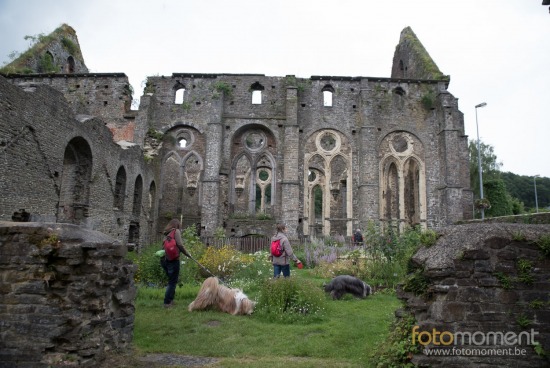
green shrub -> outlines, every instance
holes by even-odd
[[[156,255],[156,252],[162,249],[162,242],[151,244],[141,248],[138,253],[133,252],[129,254],[129,258],[138,266],[134,278],[135,282],[144,286],[157,287],[164,287],[168,281],[166,277],[165,273],[160,264],[160,257]],[[204,246],[197,235],[194,226],[185,229],[182,233],[182,241],[187,251],[196,259],[202,255],[204,251]],[[181,254],[180,259],[181,263],[180,274],[180,283],[200,281],[199,268],[197,264]]]
[[[434,93],[431,91],[422,96],[421,101],[421,102],[423,106],[426,110],[430,110],[434,108],[436,99]]]
[[[492,217],[512,215],[513,213],[513,207],[511,198],[508,193],[504,181],[501,179],[496,179],[492,180],[487,180],[483,185],[486,192],[486,195],[491,204],[491,208],[487,209],[485,212],[486,215]]]
[[[240,263],[236,269],[232,279],[235,279],[260,281],[260,285],[266,279],[272,277],[272,273],[273,271],[271,262],[268,259],[269,253],[266,251],[259,251],[253,254],[240,254]]]
[[[391,331],[386,340],[379,344],[370,357],[371,361],[370,366],[382,368],[389,367],[412,367],[416,366],[410,361],[413,355],[420,352],[420,345],[414,345],[411,338],[412,330],[415,324],[415,320],[412,315],[408,314],[397,320],[396,320],[390,330]]]
[[[429,229],[420,233],[420,241],[424,246],[429,247],[435,244],[438,238],[438,234],[434,231],[430,229]]]
[[[515,241],[523,242],[526,241],[526,237],[521,231],[517,231],[512,233],[512,239]]]
[[[182,241],[186,249],[195,260],[201,259],[201,258],[205,251],[205,245],[201,242],[196,230],[196,226],[190,226],[182,231]],[[197,282],[201,283],[203,278],[200,273],[200,267],[192,260],[183,255],[179,258],[182,259],[183,266],[180,272],[180,281],[184,282]]]
[[[534,300],[529,303],[529,307],[533,308],[534,309],[541,309],[545,307],[546,304],[547,303],[541,300],[537,299],[535,300]]]
[[[546,257],[550,257],[550,236],[548,235],[542,235],[536,242],[537,246],[539,247],[541,251]]]
[[[518,280],[523,283],[529,285],[531,285],[534,281],[533,275],[531,274],[532,268],[532,263],[529,261],[525,259],[520,259],[517,261],[518,275]]]
[[[223,279],[232,276],[240,265],[242,261],[240,256],[240,252],[233,247],[228,245],[225,245],[219,248],[211,246],[206,248],[206,250],[199,261],[202,265],[215,275]],[[200,273],[205,277],[211,276],[210,274],[201,268]]]
[[[526,315],[522,314],[516,318],[516,322],[520,327],[524,329],[531,325],[533,321],[530,320]]]
[[[495,272],[493,275],[498,279],[503,289],[508,290],[512,288],[512,281],[513,281],[510,277],[506,275],[501,272]]]
[[[219,81],[214,84],[214,89],[216,92],[223,93],[229,98],[232,97],[233,90],[231,86],[226,82],[223,82]]]
[[[147,132],[147,136],[157,140],[162,140],[164,136],[164,134],[160,131],[158,131],[154,128],[150,127]]]
[[[414,293],[416,295],[421,295],[425,294],[428,288],[429,284],[429,279],[424,275],[424,271],[422,268],[418,268],[413,272],[408,274],[405,279],[403,285],[403,290],[405,291]]]
[[[72,55],[76,56],[79,50],[77,45],[71,40],[65,37],[62,37],[61,42],[64,48]]]
[[[311,281],[293,278],[278,278],[274,279],[269,279],[265,281],[261,290],[258,303],[256,307],[256,313],[263,319],[270,321],[287,323],[304,322],[306,323],[319,320],[324,316],[326,299],[324,292],[319,285],[314,285]]]
[[[397,284],[403,281],[407,272],[407,264],[412,256],[422,244],[431,245],[437,240],[438,234],[432,230],[422,231],[420,227],[408,228],[399,235],[393,228],[383,230],[371,221],[364,232],[365,246],[360,249],[356,248],[327,246],[321,242],[305,245],[305,261],[307,266],[315,268],[315,275],[327,278],[345,274],[353,275],[364,280],[371,285],[395,288]]]
[[[51,73],[51,72],[55,73],[59,71],[59,67],[55,65],[54,60],[51,54],[49,53],[44,53],[40,59],[39,62],[39,68],[40,72],[45,73]]]
[[[129,255],[132,260],[137,266],[137,270],[134,276],[134,279],[137,284],[153,287],[163,287],[167,282],[167,278],[164,271],[160,265],[160,258],[155,253],[163,247],[160,243],[155,243],[141,248],[139,253],[130,253]]]

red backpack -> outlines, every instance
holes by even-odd
[[[175,233],[176,229],[173,229],[165,238],[163,243],[163,247],[165,251],[165,253],[166,259],[170,261],[175,259],[179,257],[179,253],[180,251],[178,247],[177,246],[175,238]]]
[[[280,257],[283,253],[284,250],[281,244],[280,239],[276,239],[271,242],[271,252],[272,256],[276,257]]]

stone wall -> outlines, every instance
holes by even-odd
[[[30,82],[18,87],[9,83],[7,79],[0,77],[0,110],[6,113],[0,114],[0,189],[4,195],[0,196],[0,220],[9,221],[13,219],[14,214],[24,209],[29,215],[28,220],[38,222],[69,222],[108,234],[122,243],[147,243],[156,222],[155,203],[155,177],[143,158],[143,153],[139,146],[121,146],[113,141],[113,135],[104,121],[97,117],[76,115],[71,105],[58,90],[46,85]],[[122,168],[125,172],[126,184],[121,193],[125,203],[122,208],[113,208],[117,174]],[[82,215],[71,217],[71,212],[81,210]],[[138,229],[137,235],[130,235],[132,227]]]
[[[490,224],[469,224],[449,227],[443,231],[442,236],[434,246],[420,249],[411,260],[416,270],[402,286],[398,296],[406,301],[406,310],[412,313],[419,327],[417,331],[424,334],[421,338],[427,343],[434,330],[441,332],[477,334],[472,343],[467,338],[465,343],[455,335],[455,343],[448,345],[433,340],[427,347],[439,349],[506,349],[511,348],[517,354],[518,349],[526,351],[524,355],[492,355],[486,351],[485,355],[471,356],[427,356],[421,352],[413,357],[412,362],[420,366],[471,367],[547,367],[549,362],[539,355],[550,350],[550,225]],[[506,345],[500,336],[508,334],[510,339],[523,333],[521,344]],[[486,344],[477,345],[490,331],[498,340],[486,339]],[[443,341],[449,344],[451,336],[446,333]],[[540,346],[535,350],[531,335]],[[416,339],[418,345],[419,334]]]
[[[471,216],[467,147],[462,114],[458,109],[458,100],[447,91],[448,81],[424,80],[401,80],[385,78],[314,76],[310,78],[276,77],[262,75],[206,74],[175,73],[170,76],[148,77],[147,95],[142,98],[136,122],[136,137],[147,136],[147,130],[152,128],[171,137],[174,142],[182,135],[194,136],[187,147],[178,147],[166,139],[160,151],[162,201],[159,205],[159,214],[173,212],[174,203],[191,203],[178,192],[168,193],[166,185],[173,182],[168,175],[175,171],[170,166],[186,167],[185,159],[192,153],[201,163],[202,181],[198,183],[197,193],[202,194],[200,218],[203,229],[210,234],[233,215],[245,212],[254,218],[254,178],[259,167],[267,168],[272,173],[270,215],[287,224],[291,236],[312,235],[314,226],[320,228],[321,235],[328,235],[339,232],[350,237],[353,228],[366,226],[369,221],[387,220],[388,216],[383,199],[386,195],[387,167],[392,163],[400,170],[394,177],[416,177],[421,181],[406,188],[406,179],[398,183],[394,192],[396,207],[390,221],[401,224],[410,222],[429,227],[440,227]],[[308,174],[312,167],[327,180],[319,182],[323,189],[323,214],[314,221],[308,208]],[[339,140],[337,146],[328,151],[319,147],[318,137],[328,133]],[[247,147],[246,141],[251,134],[261,138],[256,147]],[[392,149],[400,138],[408,146],[399,153]],[[251,100],[255,88],[261,88],[261,104]],[[331,106],[325,106],[324,91],[332,92]],[[416,162],[417,172],[405,169],[411,160]],[[235,191],[240,179],[244,182],[244,194]],[[334,184],[341,196],[328,194]],[[183,90],[183,98],[178,102],[176,94]],[[418,194],[407,195],[412,187]],[[404,204],[414,197],[415,204]],[[227,236],[231,230],[225,226]]]
[[[18,223],[0,222],[0,336],[0,366],[5,367],[43,367],[72,365],[94,367],[104,358],[106,352],[129,347],[133,335],[135,286],[133,280],[135,266],[125,258],[126,248],[104,234],[68,224]]]
[[[331,76],[314,76],[307,78],[268,76],[261,74],[210,74],[174,73],[170,76],[149,76],[137,111],[129,111],[132,91],[123,73],[52,74],[10,75],[0,79],[0,108],[8,113],[0,115],[0,149],[5,158],[0,164],[0,189],[9,195],[0,198],[0,220],[10,220],[17,211],[30,213],[30,221],[70,222],[109,234],[124,243],[148,243],[172,217],[181,219],[184,226],[198,225],[202,235],[211,236],[222,227],[230,237],[233,228],[228,226],[229,220],[266,218],[287,224],[290,237],[352,235],[353,229],[366,227],[371,221],[402,228],[406,225],[437,228],[471,217],[473,196],[469,186],[468,148],[463,116],[458,107],[458,100],[448,91],[449,79],[417,72],[390,78]],[[427,51],[416,52],[421,45],[411,29],[406,29],[395,55],[411,65],[426,65]],[[257,229],[243,224],[240,229],[244,235],[254,233]]]
[[[122,140],[134,142],[135,119],[136,111],[131,111],[132,93],[128,77],[122,73],[92,73],[76,74],[49,74],[13,75],[8,79],[12,84],[21,86],[38,85],[47,85],[61,92],[76,115],[88,115],[100,118],[111,131],[115,142]]]

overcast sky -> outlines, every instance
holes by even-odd
[[[466,134],[472,139],[477,139],[475,105],[486,101],[487,106],[478,110],[480,140],[493,146],[504,171],[525,175],[550,176],[550,118],[548,111],[550,104],[550,14],[547,6],[542,6],[542,0],[337,0],[100,0],[86,1],[64,0],[0,0],[0,65],[8,62],[11,51],[24,52],[30,43],[24,40],[25,35],[49,34],[64,22],[76,30],[86,64],[90,71],[100,73],[123,72],[129,77],[138,98],[143,90],[142,83],[148,75],[170,75],[174,73],[257,73],[272,76],[294,75],[307,78],[314,75],[390,77],[393,54],[403,27],[411,27],[443,73],[452,76],[449,90],[459,101],[459,109],[464,113]]]

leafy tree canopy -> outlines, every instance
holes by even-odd
[[[498,161],[496,154],[495,155],[493,146],[480,142],[481,160],[481,164],[483,181],[499,179],[500,177],[500,170],[502,163]],[[477,141],[471,140],[469,143],[470,171],[470,181],[471,187],[474,192],[474,198],[480,198],[479,175],[479,170]]]

